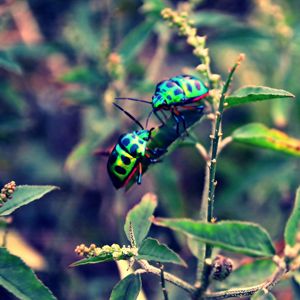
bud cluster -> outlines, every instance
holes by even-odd
[[[85,244],[81,244],[76,247],[74,251],[79,256],[87,258],[101,256],[105,256],[110,257],[115,260],[126,259],[137,255],[137,248],[123,245],[122,248],[120,245],[116,244],[112,244],[111,246],[107,245],[101,246],[103,247],[98,247],[94,244],[91,244],[88,248]]]
[[[219,87],[221,80],[220,76],[217,74],[211,74],[210,67],[210,62],[209,49],[205,47],[206,45],[206,36],[201,36],[197,35],[197,30],[194,26],[192,21],[188,18],[189,16],[188,14],[189,10],[188,8],[175,11],[170,8],[164,8],[161,13],[162,17],[169,22],[169,25],[173,27],[177,27],[179,31],[179,35],[185,36],[188,44],[194,48],[193,53],[196,56],[201,60],[201,64],[196,67],[196,69],[200,74],[205,76],[213,87]]]
[[[279,5],[275,4],[270,0],[256,0],[257,10],[263,19],[264,23],[269,25],[270,29],[274,34],[278,36],[278,40],[284,43],[286,40],[291,38],[293,34],[293,30],[291,28],[287,23],[282,9]]]
[[[118,80],[123,78],[125,73],[124,70],[123,61],[122,63],[122,58],[118,53],[114,52],[113,52],[108,56],[106,68],[109,74],[113,79]]]
[[[1,189],[0,198],[0,207],[3,206],[3,202],[4,203],[9,199],[11,199],[14,192],[16,188],[16,184],[15,181],[12,181],[8,183],[4,185],[5,186]]]

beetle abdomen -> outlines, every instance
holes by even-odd
[[[107,169],[110,177],[113,183],[113,184],[117,189],[121,187],[125,184],[127,179],[131,174],[131,173],[136,171],[135,166],[137,162],[136,158],[132,156],[123,149],[121,147],[118,143],[114,148],[109,157],[107,165]]]
[[[205,86],[203,82],[199,80],[195,77],[188,75],[180,75],[178,76],[173,77],[169,80],[171,80],[179,86],[184,92],[184,96],[185,96],[182,102],[185,103],[190,103],[195,101],[193,100],[199,100],[204,97],[207,96],[208,92],[208,88]]]

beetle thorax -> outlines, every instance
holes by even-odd
[[[146,145],[149,138],[149,134],[150,134],[148,130],[142,130],[140,131],[135,131],[131,133],[127,134],[126,134],[121,138],[119,144],[120,142],[121,147],[128,153],[134,157],[139,157],[144,155],[145,153]]]

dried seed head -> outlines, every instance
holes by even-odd
[[[212,267],[212,277],[213,279],[221,281],[228,277],[232,271],[233,267],[233,265],[232,260],[226,257],[219,255],[213,260]]]

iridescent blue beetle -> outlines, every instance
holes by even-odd
[[[155,91],[152,97],[152,101],[151,102],[143,100],[131,98],[115,98],[118,100],[125,100],[125,99],[151,104],[152,106],[152,110],[148,116],[147,123],[152,111],[160,121],[164,123],[160,116],[158,115],[157,111],[169,110],[171,113],[177,124],[177,133],[179,124],[181,121],[185,129],[185,122],[184,117],[178,109],[179,106],[185,109],[196,110],[203,110],[204,106],[203,105],[197,106],[189,105],[197,102],[209,95],[209,90],[202,81],[195,77],[190,75],[179,75],[170,78],[170,79],[162,81],[156,85]]]

